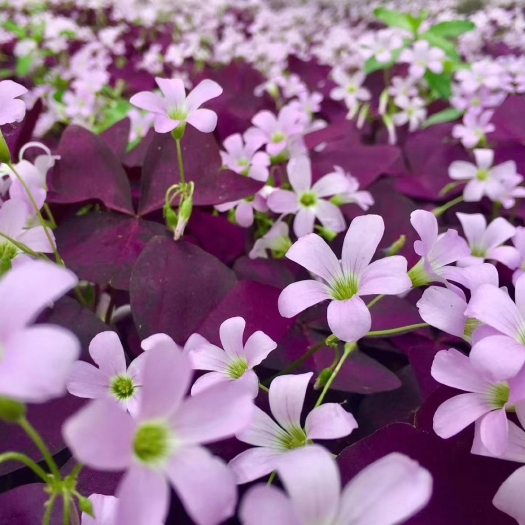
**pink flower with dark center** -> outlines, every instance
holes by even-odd
[[[289,160],[287,171],[292,191],[279,189],[270,194],[267,202],[268,206],[273,212],[287,214],[296,214],[293,225],[294,233],[299,237],[312,233],[314,228],[314,223],[317,217],[324,227],[336,232],[342,232],[345,227],[345,220],[339,208],[324,198],[345,192],[348,186],[346,178],[342,173],[332,173],[323,177],[312,185],[312,176],[310,160],[306,155]]]
[[[239,484],[255,480],[272,472],[279,463],[280,459],[293,450],[310,445],[313,439],[337,439],[348,435],[358,426],[353,416],[336,403],[325,403],[313,409],[306,418],[304,428],[300,422],[307,388],[313,372],[304,374],[280,376],[274,379],[270,385],[269,394],[270,409],[277,423],[261,409],[255,406],[255,415],[250,426],[235,436],[241,441],[256,446],[235,457],[229,464],[234,473]]]
[[[148,525],[166,520],[169,503],[169,486],[173,487],[193,521],[199,525],[217,525],[235,513],[236,489],[232,474],[221,460],[214,457],[201,445],[227,438],[244,429],[250,423],[253,413],[252,397],[235,383],[219,385],[190,398],[184,399],[192,378],[191,362],[172,341],[162,338],[148,351],[144,366],[141,399],[135,419],[108,400],[94,400],[66,421],[63,427],[63,436],[74,456],[82,463],[94,469],[126,472],[116,491],[117,498],[116,523],[130,525]]]
[[[0,83],[0,126],[6,124],[17,122],[21,122],[25,116],[26,110],[26,104],[17,98],[29,92],[24,86],[10,80],[2,80]]]
[[[222,86],[211,80],[205,79],[186,96],[184,82],[180,79],[163,79],[158,77],[154,79],[161,90],[163,96],[149,92],[141,92],[131,97],[130,103],[155,115],[154,128],[157,133],[167,133],[179,128],[184,128],[187,122],[203,133],[210,133],[215,129],[217,122],[217,116],[215,112],[199,107],[204,103],[221,95],[223,91]]]
[[[423,508],[428,502],[432,493],[432,478],[429,472],[407,456],[397,453],[392,453],[367,466],[341,490],[341,481],[337,464],[327,450],[317,445],[313,445],[304,449],[293,451],[282,458],[277,467],[278,474],[289,496],[275,487],[267,485],[257,485],[249,490],[241,503],[240,516],[243,525],[367,525],[394,525],[402,523]]]
[[[407,260],[401,256],[392,256],[371,262],[384,233],[384,221],[379,215],[367,215],[354,218],[344,238],[341,261],[340,262],[325,241],[315,234],[308,235],[300,239],[291,247],[286,256],[320,278],[319,280],[306,280],[293,283],[286,287],[279,296],[278,305],[281,316],[292,317],[306,309],[325,300],[329,300],[327,316],[329,326],[335,336],[344,341],[353,342],[357,341],[369,331],[371,326],[371,314],[361,296],[381,294],[392,295],[403,293],[410,289],[411,283],[407,273]]]

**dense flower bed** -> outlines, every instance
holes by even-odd
[[[397,2],[226,0],[74,0],[0,2],[0,525],[148,525],[240,523],[246,525],[525,524],[525,369],[525,185],[525,12],[517,3]]]

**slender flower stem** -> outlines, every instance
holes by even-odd
[[[33,206],[39,221],[42,226],[55,255],[58,264],[65,267],[64,263],[58,252],[58,250],[54,240],[52,238],[48,228],[47,223],[44,219],[36,202],[27,184],[26,183],[17,171],[12,163],[7,163],[8,166],[13,172],[22,185],[28,196]]]
[[[63,525],[70,525],[71,507],[71,498],[69,494],[64,494],[63,501]]]
[[[36,430],[24,416],[19,422],[20,425],[28,435],[37,447],[41,453],[53,475],[56,481],[61,481],[61,476],[58,467],[55,462],[49,450],[39,434]]]
[[[77,510],[75,505],[73,501],[72,500],[71,509],[71,525],[80,525],[80,522]]]
[[[13,452],[7,452],[0,455],[0,464],[7,461],[17,461],[22,463],[29,468],[46,483],[48,482],[48,475],[39,465],[24,454]]]
[[[180,176],[181,184],[185,184],[185,177],[183,161],[181,143],[181,139],[176,138],[175,140],[177,149],[178,160]]]
[[[35,252],[28,247],[24,244],[19,242],[7,235],[2,232],[0,232],[0,237],[3,237],[23,252],[29,255],[37,258],[41,258],[45,259],[50,260],[45,254],[43,254]]]
[[[259,388],[264,391],[268,393],[269,393],[269,389],[261,383],[259,383]]]
[[[44,203],[44,209],[45,209],[49,224],[49,225],[51,229],[56,229],[57,225],[53,215],[49,206],[47,203]]]
[[[57,493],[53,492],[50,498],[46,504],[47,507],[43,521],[43,525],[50,525],[52,512],[58,495]]]
[[[271,485],[273,482],[276,476],[276,471],[273,471],[270,476],[268,480],[267,485]]]
[[[84,466],[83,464],[79,463],[77,463],[73,469],[69,477],[72,478],[76,479],[80,473]]]
[[[434,216],[438,217],[444,214],[447,210],[460,203],[464,201],[464,197],[463,196],[459,196],[451,201],[439,207],[435,208],[432,212]]]
[[[492,220],[493,220],[499,217],[501,208],[502,206],[501,202],[497,201],[495,201],[493,202],[492,213]]]
[[[426,323],[420,323],[418,324],[408,325],[402,327],[384,330],[376,331],[371,331],[367,333],[364,337],[373,338],[400,335],[404,333],[422,328],[426,328],[430,325]]]
[[[332,374],[326,383],[315,405],[315,409],[316,408],[321,405],[327,393],[343,366],[346,360],[357,348],[357,343],[353,342],[349,342],[345,344],[345,345],[343,354]]]
[[[367,306],[369,309],[371,308],[381,300],[385,297],[384,293],[383,295],[379,295],[367,304]]]

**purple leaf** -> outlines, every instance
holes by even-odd
[[[27,143],[31,141],[36,123],[42,111],[43,105],[41,100],[39,99],[35,104],[32,109],[27,112],[25,118],[21,123],[10,124],[2,126],[2,132],[9,148],[13,162],[18,162],[18,157],[20,149]]]
[[[286,258],[281,260],[275,259],[252,259],[247,256],[238,258],[234,265],[234,269],[239,279],[251,280],[279,288],[281,290],[296,280],[292,270],[292,266]]]
[[[121,162],[125,158],[128,142],[130,132],[131,122],[129,118],[124,118],[100,134],[102,140],[110,149]]]
[[[507,141],[522,143],[525,141],[525,124],[521,116],[525,111],[525,101],[522,96],[508,96],[500,106],[495,111],[491,121],[495,126],[495,131],[489,134],[487,138],[491,141],[502,142],[509,142]]]
[[[372,331],[384,330],[421,323],[422,321],[417,308],[404,299],[394,296],[386,296],[372,307]]]
[[[141,340],[155,333],[167,333],[179,344],[184,344],[189,336],[197,330],[212,310],[216,308],[236,283],[235,274],[217,259],[196,246],[182,241],[177,241],[164,237],[156,237],[149,242],[138,259],[131,275],[130,297],[134,320]]]
[[[186,181],[195,181],[194,205],[213,205],[238,200],[253,195],[262,188],[263,184],[228,170],[221,170],[221,160],[217,143],[212,134],[202,134],[189,125],[181,142],[182,148],[185,177]],[[169,187],[180,182],[177,152],[175,142],[170,134],[157,134],[152,140],[144,161],[141,190],[142,194],[139,210],[141,216],[163,208],[165,201],[165,194]]]
[[[56,232],[57,243],[59,251],[67,266],[74,271],[82,279],[102,285],[110,284],[114,288],[122,290],[129,290],[129,283],[132,269],[138,257],[150,239],[155,236],[168,234],[166,230],[161,224],[110,212],[93,212],[86,215],[73,217],[61,223]]]
[[[57,153],[61,158],[49,173],[48,179],[50,190],[48,196],[49,202],[60,203],[77,203],[92,200],[100,200],[108,208],[126,214],[133,215],[130,184],[126,174],[119,160],[111,149],[102,138],[79,126],[71,125],[63,133]]]
[[[148,150],[151,143],[156,135],[154,129],[150,129],[144,138],[143,137],[140,143],[131,150],[127,152],[123,160],[123,164],[127,167],[142,167]]]

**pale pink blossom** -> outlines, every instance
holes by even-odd
[[[267,212],[269,208],[267,202],[268,197],[274,190],[274,188],[269,186],[265,186],[254,196],[236,201],[215,205],[215,209],[220,212],[223,212],[235,209],[235,213],[234,214],[236,223],[240,226],[246,228],[250,227],[254,221],[254,216],[255,212]]]
[[[281,316],[292,317],[308,308],[325,300],[329,300],[327,316],[329,326],[335,336],[344,341],[357,341],[371,329],[371,314],[361,296],[381,294],[394,295],[404,293],[410,289],[411,282],[407,274],[407,260],[401,256],[392,256],[371,262],[384,233],[384,223],[382,217],[375,215],[367,215],[354,218],[344,238],[341,262],[335,255],[323,239],[317,235],[311,234],[299,239],[288,252],[286,257],[299,264],[320,278],[319,280],[306,280],[293,283],[286,287],[279,296],[278,305]]]
[[[473,93],[480,88],[483,87],[494,90],[501,86],[503,77],[505,72],[501,66],[492,60],[485,59],[480,61],[475,62],[471,65],[471,69],[462,69],[456,72],[455,77],[460,83],[464,92],[469,93]]]
[[[136,109],[131,109],[128,114],[128,118],[129,118],[131,122],[129,139],[127,140],[131,143],[146,136],[147,133],[154,123],[155,117],[154,113],[145,113]]]
[[[495,112],[487,110],[480,113],[476,111],[467,111],[463,117],[463,124],[456,124],[452,130],[452,136],[457,139],[460,139],[465,148],[473,148],[477,146],[481,140],[485,138],[486,134],[495,131],[495,126],[490,121],[494,113]]]
[[[221,151],[221,156],[223,165],[235,172],[249,177],[262,182],[266,182],[269,176],[269,172],[268,168],[271,164],[270,159],[267,153],[257,150],[262,146],[262,142],[255,137],[243,143],[243,137],[237,133],[226,138],[223,143],[226,152]]]
[[[307,416],[303,427],[301,417],[307,388],[313,373],[279,376],[272,381],[269,391],[269,400],[271,412],[277,422],[256,406],[252,423],[243,431],[236,434],[236,438],[255,447],[239,454],[228,464],[234,473],[239,484],[255,480],[272,472],[277,466],[281,458],[291,451],[309,445],[313,439],[337,439],[349,435],[357,426],[355,418],[340,405],[335,403],[325,403],[313,409]]]
[[[198,378],[192,386],[191,393],[194,395],[212,386],[229,381],[236,381],[245,385],[255,399],[259,389],[259,380],[253,368],[261,363],[278,344],[261,331],[256,331],[243,344],[243,338],[246,322],[242,317],[233,317],[223,322],[220,327],[221,348],[208,342],[203,343],[191,349],[188,354],[195,370],[205,370],[210,372]]]
[[[312,179],[311,164],[309,158],[305,156],[290,159],[287,168],[287,172],[292,191],[279,189],[270,194],[267,202],[268,206],[273,212],[285,214],[296,214],[293,225],[294,233],[299,237],[312,233],[314,228],[314,223],[317,217],[324,227],[336,232],[342,232],[345,227],[345,220],[339,208],[324,198],[344,192],[347,188],[347,179],[342,173],[333,173],[325,176],[312,185]]]
[[[273,486],[257,485],[248,491],[241,504],[240,517],[243,525],[349,525],[395,525],[403,522],[415,514],[427,504],[432,494],[432,478],[429,472],[407,456],[397,453],[392,453],[367,466],[342,489],[338,466],[327,450],[317,445],[313,445],[304,449],[294,451],[282,458],[277,467],[278,474],[289,496]]]
[[[334,172],[327,174],[338,173],[345,176],[347,182],[347,186],[346,190],[338,194],[330,200],[336,205],[347,204],[357,204],[362,210],[366,211],[369,207],[374,205],[374,200],[369,191],[359,191],[359,181],[349,173],[344,171],[342,167],[338,166],[334,166]]]
[[[52,263],[41,261],[29,261],[11,270],[0,280],[0,347],[2,351],[2,357],[0,361],[0,395],[24,402],[42,403],[65,394],[67,378],[80,353],[80,344],[75,335],[62,327],[48,324],[32,324],[40,313],[77,284],[78,280],[72,272]]]
[[[427,69],[434,73],[439,74],[443,72],[443,65],[445,58],[445,54],[443,50],[435,47],[431,47],[427,41],[423,40],[418,40],[411,45],[413,46],[402,51],[398,61],[410,64],[409,69],[409,75],[417,79],[424,76]]]
[[[401,126],[408,123],[410,132],[416,131],[426,118],[427,112],[425,107],[425,103],[420,97],[408,98],[400,97],[396,99],[396,104],[401,111],[395,113],[392,117],[393,121],[396,126]]]
[[[371,99],[371,94],[369,90],[362,85],[366,77],[363,72],[357,72],[350,75],[341,69],[337,68],[331,72],[332,79],[339,86],[332,89],[330,93],[330,99],[344,101],[349,111],[349,118],[353,118],[357,112],[360,102],[364,102]]]
[[[185,398],[192,376],[191,361],[168,338],[161,338],[148,350],[143,370],[142,394],[137,415],[134,419],[110,400],[94,400],[66,421],[63,427],[63,436],[74,456],[82,463],[94,469],[112,471],[126,471],[117,491],[116,525],[149,525],[166,519],[169,503],[170,485],[174,488],[191,518],[197,525],[217,525],[235,513],[236,489],[232,474],[221,460],[214,457],[201,445],[229,437],[245,428],[250,422],[253,412],[251,396],[234,383],[216,386],[190,398]]]
[[[27,93],[29,91],[23,86],[10,80],[2,80],[0,83],[0,126],[6,124],[17,122],[21,122],[25,116],[26,110],[26,104],[17,98]]]
[[[415,79],[410,76],[404,77],[394,76],[391,81],[391,85],[388,89],[388,93],[393,97],[396,104],[402,99],[409,99],[414,97],[418,95],[418,90],[415,84]]]
[[[517,263],[513,269],[511,266],[511,269],[515,270],[513,274],[513,284],[515,284],[518,278],[525,273],[525,227],[517,226],[515,234],[512,240],[515,247],[519,255]]]
[[[149,92],[141,92],[131,97],[130,103],[155,115],[154,128],[157,133],[168,133],[178,128],[184,129],[186,122],[205,134],[211,132],[215,129],[217,122],[217,114],[210,110],[199,107],[204,103],[221,95],[223,91],[222,87],[214,81],[206,79],[197,85],[190,93],[186,95],[184,83],[180,78],[166,79],[156,77],[155,79],[163,95]]]
[[[358,42],[362,55],[367,59],[368,59],[374,56],[378,63],[383,64],[390,62],[393,59],[392,52],[402,47],[403,45],[403,39],[399,33],[391,29],[383,29],[381,30],[366,33],[360,38]]]
[[[283,258],[292,244],[289,235],[289,227],[285,222],[277,221],[264,236],[257,240],[256,240],[252,249],[249,254],[250,259],[263,258],[268,258],[267,250],[270,250],[275,258]]]

